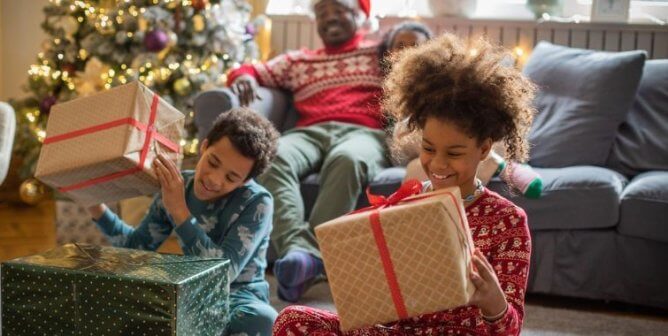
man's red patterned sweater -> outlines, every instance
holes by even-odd
[[[378,64],[377,45],[363,41],[362,35],[357,35],[342,46],[312,50],[303,49],[279,55],[265,63],[247,64],[230,72],[227,83],[232,83],[240,76],[245,74],[253,76],[262,86],[286,89],[294,93],[294,104],[300,116],[296,126],[306,126],[329,121],[336,121],[354,124],[380,129],[383,125],[383,118],[380,107],[380,101],[382,90],[382,74]]]

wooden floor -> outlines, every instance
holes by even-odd
[[[14,204],[0,204],[0,261],[2,261],[45,251],[56,246],[55,225],[55,201],[46,201],[34,206],[25,206]]]

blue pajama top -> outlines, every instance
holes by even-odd
[[[201,201],[194,196],[194,171],[182,171],[184,181],[186,202],[191,215],[184,223],[175,223],[164,207],[161,192],[156,195],[148,211],[139,226],[135,228],[125,223],[115,214],[107,209],[97,223],[103,232],[114,246],[148,250],[156,250],[167,238],[175,230],[184,254],[205,257],[221,257],[231,260],[230,276],[232,292],[243,287],[263,292],[268,297],[268,285],[265,280],[265,270],[267,266],[266,255],[269,244],[269,236],[272,228],[273,200],[271,194],[263,187],[251,179],[245,184],[223,197],[214,201]]]

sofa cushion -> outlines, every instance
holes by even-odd
[[[668,243],[668,171],[655,171],[640,174],[633,178],[624,191],[621,196],[621,203],[620,222],[618,230],[621,234],[641,238]]]
[[[538,111],[531,129],[529,139],[532,146],[530,161],[532,166],[553,168],[580,165],[604,166],[611,150],[619,125],[624,121],[633,101],[646,57],[643,51],[615,52],[603,52],[558,46],[545,42],[540,42],[533,51],[524,69],[524,73],[538,85],[539,92],[534,102]],[[577,144],[577,150],[573,150],[573,144]]]
[[[387,196],[395,192],[399,187],[406,173],[406,169],[402,167],[393,167],[385,169],[375,176],[374,180],[370,183],[370,189],[373,194],[375,194]]]
[[[643,73],[635,100],[626,120],[619,129],[608,162],[610,167],[628,175],[635,175],[642,172],[652,170],[668,170],[668,125],[668,59],[647,61]]]
[[[590,166],[575,166],[562,168],[536,168],[536,172],[542,176],[544,189],[540,199],[529,199],[517,194],[509,192],[507,185],[496,178],[490,182],[489,188],[509,199],[527,212],[529,225],[531,230],[570,230],[608,228],[616,226],[619,218],[619,199],[627,180],[623,175],[609,169]]]
[[[223,88],[201,92],[193,101],[194,121],[198,131],[198,139],[203,139],[208,133],[217,117],[222,113],[239,106],[239,98],[228,88]],[[287,115],[291,107],[290,100],[290,96],[279,90],[270,88],[260,87],[257,92],[261,99],[257,99],[248,107],[270,120],[279,131],[284,131],[286,126],[292,127],[294,125],[293,118]],[[286,125],[289,121],[293,124]]]

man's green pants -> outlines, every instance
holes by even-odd
[[[258,178],[258,182],[265,186],[274,196],[274,216],[271,240],[280,258],[292,250],[301,250],[320,257],[313,229],[317,225],[345,214],[353,210],[363,189],[381,169],[388,165],[385,142],[385,131],[339,122],[327,122],[306,127],[296,128],[287,132],[279,139],[278,154],[270,169]],[[305,221],[305,212],[303,199],[300,190],[300,180],[315,172],[319,172],[319,192],[309,218]]]

